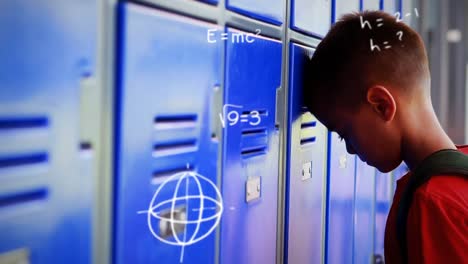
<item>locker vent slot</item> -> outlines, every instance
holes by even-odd
[[[251,129],[247,130],[244,130],[240,133],[242,133],[242,136],[256,136],[254,135],[265,136],[266,134],[266,129]]]
[[[267,130],[264,128],[252,128],[248,129],[242,130],[241,135],[241,154],[244,158],[248,158],[259,155],[265,155],[267,148]]]
[[[188,173],[193,171],[193,165],[186,165],[184,166],[178,167],[170,169],[164,170],[159,170],[154,172],[153,174],[153,178],[158,178],[169,177],[176,174],[181,173]]]
[[[0,118],[0,131],[4,130],[19,129],[43,128],[48,126],[48,119],[45,117],[23,117],[21,118]]]
[[[44,163],[48,161],[48,157],[47,153],[43,152],[38,152],[40,153],[34,153],[14,156],[0,157],[0,169],[12,167],[14,167],[32,165],[40,163]]]
[[[241,155],[245,157],[249,157],[258,155],[262,155],[266,154],[266,146],[261,146],[257,147],[251,148],[246,148],[242,149],[241,154]]]
[[[316,141],[316,137],[311,137],[309,138],[301,139],[300,144],[302,145],[311,144],[309,143],[314,143]]]
[[[301,134],[300,145],[303,146],[316,142],[316,136],[312,136],[314,135],[310,133],[317,127],[317,122],[315,119],[311,118],[311,114],[305,109],[301,109],[303,110],[301,126]]]
[[[166,143],[157,143],[154,145],[153,152],[153,156],[157,157],[164,156],[179,154],[183,153],[192,152],[196,150],[197,148],[197,143],[196,139],[190,139],[188,140],[182,140],[174,142]]]
[[[196,125],[197,119],[197,115],[193,114],[188,114],[186,115],[171,115],[157,116],[154,120],[154,125],[156,129],[173,129],[186,128],[195,127]]]
[[[45,188],[40,188],[42,189],[31,190],[23,192],[12,194],[10,195],[0,196],[0,208],[23,204],[31,202],[44,200],[46,199],[48,194],[48,190]]]
[[[312,122],[307,122],[301,123],[301,129],[305,129],[309,128],[316,127],[317,123],[316,121],[310,121]]]

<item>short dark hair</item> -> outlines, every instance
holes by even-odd
[[[427,55],[423,42],[418,33],[401,21],[397,21],[397,17],[381,11],[364,11],[359,13],[346,14],[332,26],[328,33],[318,46],[311,59],[306,58],[303,71],[304,103],[312,113],[317,104],[325,103],[330,107],[341,105],[351,107],[360,105],[360,100],[364,100],[367,89],[373,85],[381,85],[397,89],[409,90],[430,78]]]

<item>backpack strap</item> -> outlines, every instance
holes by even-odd
[[[398,206],[397,215],[397,237],[400,247],[403,263],[408,263],[408,257],[407,238],[406,234],[407,229],[406,225],[409,211],[415,190],[429,180],[434,175],[452,175],[463,176],[468,179],[468,156],[456,150],[450,149],[445,149],[436,152],[425,158],[415,170],[402,194],[402,196]]]

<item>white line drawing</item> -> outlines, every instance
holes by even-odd
[[[225,128],[227,120],[228,126],[232,126],[236,125],[239,121],[242,123],[247,123],[253,126],[258,126],[261,122],[261,115],[259,111],[255,110],[251,111],[247,111],[242,114],[235,110],[232,110],[228,112],[228,107],[240,109],[244,107],[240,105],[229,104],[225,104],[223,107],[222,113],[219,113],[219,117],[221,122],[222,127]],[[268,116],[268,112],[262,114]]]
[[[397,34],[399,37],[400,42],[402,40],[403,32],[404,31],[398,31]]]
[[[383,48],[387,49],[391,48],[391,46],[386,44],[388,44],[388,41],[382,42],[384,43],[382,44],[387,45]]]
[[[372,29],[372,27],[370,23],[366,20],[367,21],[364,21],[362,16],[360,16],[360,20],[361,28],[362,30],[366,25],[370,28],[368,29]]]
[[[180,263],[183,263],[185,247],[192,245],[204,239],[212,233],[220,223],[221,216],[223,212],[223,200],[220,192],[216,185],[209,179],[195,172],[189,170],[189,166],[187,163],[187,171],[177,173],[171,176],[162,183],[155,192],[147,210],[136,212],[139,214],[147,213],[147,221],[148,227],[152,235],[161,242],[169,245],[180,246],[181,250]],[[163,189],[166,193],[168,188],[172,188],[168,184],[169,182],[176,183],[173,189],[173,194],[172,199],[161,201],[161,197],[158,196]],[[161,226],[167,228],[170,224],[170,236],[163,237],[160,230]],[[202,224],[210,225],[209,230],[203,234],[199,234],[200,228]],[[178,220],[175,216],[177,211],[176,206],[180,208],[182,204],[186,208],[184,213],[178,212],[180,216]],[[189,202],[196,199],[195,204],[198,204],[198,208],[189,208]],[[196,184],[196,188],[190,192],[189,183],[191,181]],[[183,225],[183,237],[181,238],[177,231],[181,229],[179,225]],[[185,180],[185,193],[179,189]],[[213,197],[206,195],[206,193],[214,193]],[[207,215],[204,211],[213,212]],[[171,212],[163,214],[163,212],[168,210]],[[190,212],[198,212],[198,214],[190,214]],[[207,203],[214,206],[207,207]]]
[[[221,37],[222,35],[221,40],[227,40],[228,38],[228,33],[222,33],[221,35]]]
[[[240,108],[244,107],[240,105],[229,104],[225,104],[223,107],[222,113],[219,114],[220,119],[223,129],[225,126],[225,118],[224,118],[226,115],[227,107]],[[228,113],[227,117],[229,121],[231,121],[230,125],[237,123],[239,115],[236,111],[232,111]],[[229,118],[231,113],[233,113],[237,114],[235,118],[233,119],[231,119]]]
[[[403,20],[402,21],[400,12],[396,12],[394,15],[396,19],[396,22],[402,22]]]
[[[215,35],[211,32],[214,32],[218,30],[216,29],[208,29],[207,34],[207,42],[210,43],[216,43],[216,40],[211,40],[211,38],[210,37]]]
[[[377,27],[379,27],[383,26],[383,23],[379,23],[383,21],[383,19],[381,18],[377,19],[376,18],[376,22],[380,22],[377,24]]]
[[[252,43],[256,40],[255,39],[249,40],[249,37],[254,34],[250,33],[248,35],[247,33],[246,40],[248,43]],[[256,29],[256,33],[255,36],[258,36],[261,32],[261,30],[260,29]]]
[[[255,110],[250,113],[252,117],[252,118],[256,118],[257,120],[257,122],[249,122],[249,124],[255,126],[259,124],[260,124],[261,121],[260,114],[258,111]]]
[[[255,38],[252,37],[258,37],[261,32],[260,28],[255,30],[256,33],[233,32],[231,33],[220,33],[220,40],[223,41],[229,41],[230,38],[231,43],[244,43],[245,40],[247,43],[251,43],[255,42]],[[208,29],[207,32],[207,42],[210,43],[215,43],[217,42],[215,33],[219,30],[215,28],[216,29]]]
[[[379,51],[381,51],[380,47],[378,45],[374,45],[373,42],[372,38],[371,37],[370,42],[371,51],[375,51],[373,50],[376,49]]]

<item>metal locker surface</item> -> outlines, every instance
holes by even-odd
[[[205,2],[211,4],[218,4],[218,0],[199,0],[197,1]]]
[[[384,242],[385,230],[387,218],[393,198],[393,189],[392,185],[393,179],[392,173],[382,173],[378,170],[376,171],[375,186],[375,224],[374,247],[374,254],[383,258],[384,254]]]
[[[373,249],[374,243],[374,228],[375,216],[374,212],[375,190],[375,179],[376,169],[363,162],[358,158],[356,158],[356,175],[354,217],[355,221],[354,226],[354,263],[371,263],[372,258],[374,253]]]
[[[327,164],[326,160],[327,154],[327,143],[328,133],[326,128],[302,106],[302,84],[303,64],[313,53],[313,49],[296,44],[291,43],[290,75],[289,84],[290,88],[288,126],[290,138],[288,145],[288,173],[286,177],[286,235],[286,245],[287,263],[322,263],[324,258],[325,218],[325,195]]]
[[[331,17],[332,13],[331,6],[331,0],[291,0],[291,28],[314,36],[320,37],[324,37],[328,31],[331,25],[332,20]]]
[[[381,8],[383,4],[383,0],[362,0],[362,9],[365,10],[381,10]]]
[[[76,1],[55,1],[51,0],[29,1],[3,0],[0,4],[0,105],[0,259],[10,258],[22,263],[91,263],[91,244],[92,178],[91,171],[82,167],[79,133],[80,80],[93,74],[95,63],[95,45],[97,22],[96,2],[92,0]]]
[[[221,225],[220,263],[274,263],[276,258],[276,238],[279,147],[279,132],[275,127],[275,107],[277,90],[281,84],[281,70],[282,48],[281,42],[260,36],[256,36],[251,39],[251,43],[226,42],[226,53],[225,106],[224,115],[227,119],[225,124],[223,140],[223,154],[222,191],[225,208]],[[228,28],[229,35],[246,34],[234,29]],[[253,183],[257,183],[258,190],[249,188]],[[228,122],[235,119],[237,112],[240,118],[237,122]]]
[[[272,24],[279,25],[283,24],[284,20],[285,0],[226,0],[226,5],[227,9],[231,10],[238,13],[248,16],[252,18],[264,21]]]
[[[347,153],[345,143],[340,141],[337,134],[333,132],[330,136],[329,157],[329,177],[328,181],[329,195],[328,199],[327,240],[327,263],[337,264],[340,263],[348,263],[353,257],[354,196],[355,184],[355,169],[356,157]]]
[[[382,0],[383,2],[383,10],[388,13],[393,14],[400,11],[400,4],[402,0]]]
[[[117,91],[116,158],[115,245],[114,260],[118,263],[215,263],[215,229],[219,222],[222,206],[216,191],[216,182],[218,137],[212,129],[212,118],[214,95],[219,83],[221,52],[221,43],[208,43],[207,31],[218,26],[185,17],[134,4],[120,3],[119,7]]]
[[[353,12],[357,12],[360,11],[360,0],[333,0],[333,4],[334,8],[332,18],[335,23],[342,15]]]

